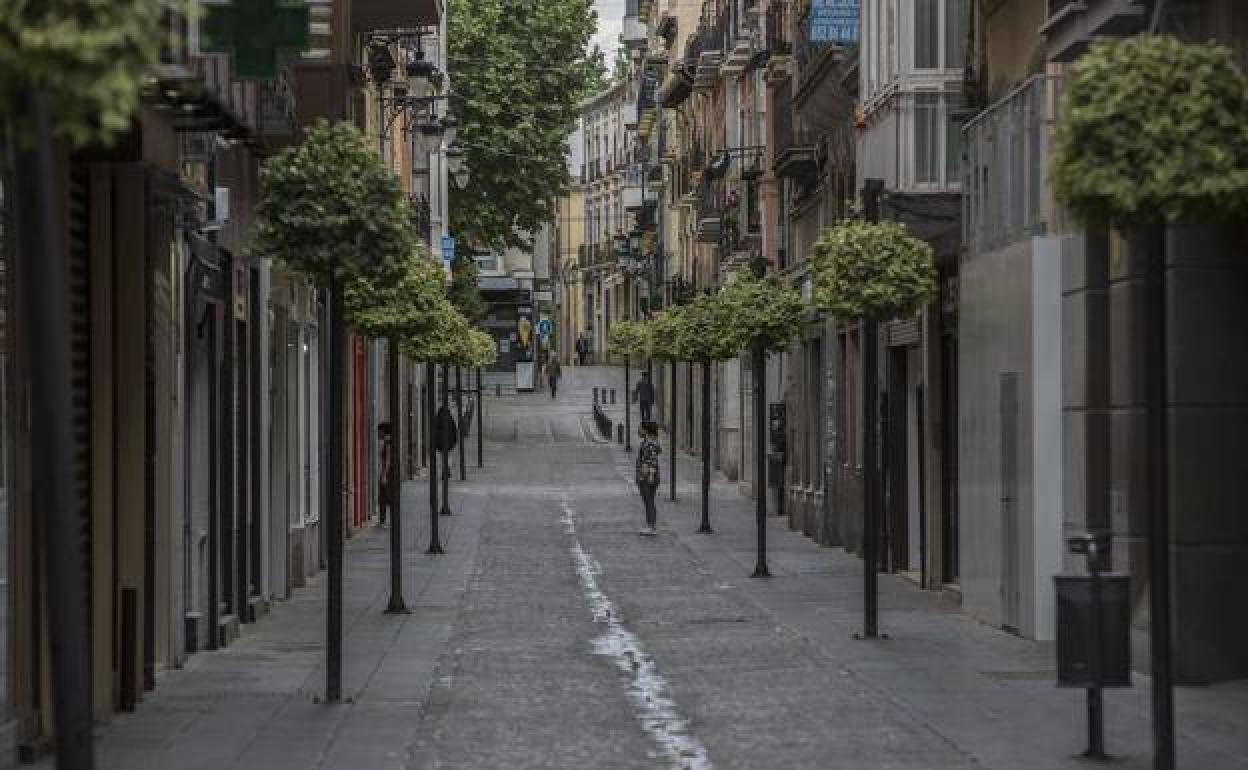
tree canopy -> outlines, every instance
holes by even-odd
[[[0,3],[0,103],[11,105],[18,90],[26,88],[47,93],[51,97],[57,129],[73,144],[79,146],[94,142],[107,143],[117,134],[128,129],[139,101],[143,76],[157,64],[162,38],[162,17],[166,4],[158,0],[6,0]]]
[[[1067,87],[1056,136],[1053,175],[1056,196],[1081,217],[1115,224],[1175,220],[1203,221],[1242,214],[1248,204],[1248,77],[1236,66],[1230,49],[1219,45],[1185,43],[1173,38],[1149,35],[1096,43],[1075,63]]]
[[[936,282],[933,249],[929,244],[912,236],[903,224],[893,222],[846,221],[824,231],[814,245],[810,258],[815,306],[842,319],[870,319],[882,320],[914,312],[930,299],[935,292]]]
[[[652,328],[651,323],[627,320],[621,320],[613,322],[609,331],[609,352],[616,355],[640,358],[649,357],[652,346]]]
[[[335,274],[346,281],[362,273],[379,285],[400,279],[404,261],[419,248],[419,237],[414,227],[411,208],[395,174],[379,157],[374,146],[353,126],[343,122],[331,124],[321,119],[309,130],[304,140],[269,159],[261,171],[261,192],[251,250],[254,255],[273,258],[276,262],[325,286]]]
[[[355,276],[345,289],[347,314],[349,322],[363,333],[371,337],[418,341],[438,329],[438,315],[455,312],[445,298],[443,269],[421,248],[410,253],[403,261],[399,279],[394,282],[379,282],[367,275]]]
[[[487,316],[487,306],[481,294],[479,284],[479,269],[475,260],[463,255],[458,255],[451,263],[452,275],[449,296],[452,303],[469,322],[478,323]]]
[[[720,290],[719,301],[725,305],[729,336],[735,338],[733,344],[740,350],[747,348],[757,340],[761,340],[766,350],[786,349],[802,328],[806,307],[798,290],[773,275],[760,280],[747,270],[740,270],[731,282]]]
[[[414,338],[405,338],[399,343],[402,352],[417,361],[473,368],[488,366],[495,359],[495,344],[489,334],[475,328],[448,302],[443,300],[445,311],[436,314],[434,327],[425,335]]]
[[[668,360],[685,360],[706,362],[730,359],[740,353],[739,334],[734,331],[730,308],[715,294],[703,294],[687,304],[677,306],[658,316],[650,323],[658,323],[651,331],[654,356]]]
[[[555,204],[569,189],[570,178],[566,162],[568,137],[575,128],[580,101],[589,93],[602,65],[601,58],[590,55],[587,45],[596,28],[596,15],[589,0],[450,0],[448,7],[449,69],[454,94],[449,107],[459,122],[459,136],[471,174],[466,189],[453,189],[451,197],[451,229],[471,246],[483,247],[526,246],[526,235],[550,220]]]

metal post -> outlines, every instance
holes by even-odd
[[[438,466],[437,458],[438,454],[432,443],[436,418],[436,400],[434,396],[436,377],[436,364],[426,361],[426,384],[429,394],[427,402],[428,446],[429,468],[430,536],[427,554],[441,554],[445,552],[440,542],[439,533]]]
[[[484,404],[482,396],[482,373],[479,367],[476,370],[477,388],[476,386],[477,409],[478,413],[477,418],[477,460],[479,468],[483,467],[483,438]]]
[[[462,431],[463,419],[463,395],[461,374],[462,370],[458,364],[455,368],[455,398],[456,404],[457,424]],[[459,467],[460,481],[466,481],[465,450],[466,436],[461,436],[458,442]]]
[[[1101,573],[1101,558],[1097,542],[1094,537],[1088,544],[1087,558],[1091,579],[1091,634],[1089,657],[1091,685],[1087,689],[1088,747],[1082,756],[1089,759],[1100,760],[1108,759],[1104,749],[1102,670],[1103,643],[1102,638]]]
[[[766,555],[767,507],[766,503],[767,475],[767,460],[765,440],[766,416],[766,373],[765,369],[766,355],[762,342],[756,342],[752,349],[754,415],[755,431],[756,491],[756,512],[757,542],[756,565],[752,577],[770,577]]]
[[[1149,486],[1149,548],[1150,652],[1155,770],[1173,770],[1176,761],[1174,725],[1169,515],[1169,455],[1166,407],[1167,397],[1167,380],[1165,246],[1165,227],[1159,225],[1147,229],[1132,245],[1146,249],[1147,312],[1147,406],[1149,467],[1152,471]]]
[[[878,587],[877,583],[880,487],[878,434],[878,320],[865,318],[861,325],[863,373],[864,377],[863,406],[864,485],[862,546],[864,574],[864,627],[859,639],[879,639],[878,620]],[[862,193],[865,217],[868,222],[879,222],[879,197],[883,189],[883,181],[879,179],[866,179]]]
[[[442,467],[441,474],[442,495],[440,515],[449,517],[452,513],[449,504],[449,480],[451,476],[449,450],[441,450]],[[441,380],[440,384],[441,400],[441,406],[449,408],[449,394],[448,396],[450,374],[448,365],[443,364],[441,368]]]
[[[53,186],[56,178],[52,142],[52,109],[49,94],[23,90],[17,97],[18,112],[28,115],[32,131],[25,144],[19,142],[15,162],[21,191],[15,201],[22,266],[18,271],[22,333],[28,350],[31,386],[29,393],[32,482],[30,507],[41,514],[45,529],[43,565],[47,589],[48,625],[57,630],[51,649],[52,693],[57,767],[66,770],[90,770],[94,765],[90,687],[86,585],[81,572],[86,556],[74,499],[74,468],[67,267]]]
[[[710,377],[711,362],[705,359],[702,363],[703,380],[702,385],[702,419],[701,423],[703,463],[701,485],[701,520],[698,533],[705,534],[713,533],[709,519],[710,456],[710,402],[711,398]]]
[[[624,389],[626,410],[625,411],[625,450],[631,453],[631,411],[630,382],[630,357],[625,354],[624,359],[625,388]]]
[[[400,357],[397,338],[390,338],[388,346],[389,411],[391,415],[389,440],[391,444],[389,489],[390,501],[390,598],[385,612],[391,614],[408,613],[403,594],[402,567],[402,471],[402,442],[395,430],[400,409]]]
[[[343,426],[344,398],[342,378],[345,348],[344,313],[345,309],[344,292],[335,275],[331,277],[330,287],[331,299],[330,383],[329,428],[330,438],[329,457],[330,495],[327,525],[328,526],[327,635],[326,701],[337,702],[341,700],[342,662],[342,580],[344,508],[343,482],[344,458]]]
[[[676,484],[676,423],[677,401],[676,383],[677,375],[677,365],[676,361],[670,361],[671,380],[670,385],[670,404],[671,408],[668,420],[669,428],[669,438],[670,492],[670,498],[674,503],[677,499]]]
[[[862,547],[864,571],[864,629],[861,637],[868,639],[878,639],[878,588],[877,584],[879,519],[878,515],[879,489],[878,414],[878,321],[868,320],[862,324],[864,381],[863,401],[864,413],[864,497]]]
[[[429,443],[429,426],[426,424],[422,426],[421,434],[420,451],[421,467],[428,467]],[[422,384],[419,388],[420,407],[424,412],[426,418],[428,414],[428,392],[426,384]],[[421,419],[421,423],[426,423],[427,419]]]

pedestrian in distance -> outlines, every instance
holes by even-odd
[[[659,458],[662,451],[657,438],[658,434],[657,424],[646,419],[639,427],[639,437],[641,441],[638,450],[636,465],[636,479],[645,508],[646,526],[639,532],[643,536],[654,536],[657,532],[657,513],[655,503],[656,495],[661,480]]]
[[[577,339],[575,346],[576,354],[577,354],[578,366],[585,366],[588,352],[588,344],[585,338],[582,336]]]
[[[551,356],[548,360],[546,367],[547,378],[552,399],[556,399],[557,387],[562,374],[561,366],[558,360],[555,356]]]
[[[387,422],[378,423],[377,431],[379,444],[380,465],[378,498],[379,510],[379,526],[385,527],[389,513],[393,507],[393,500],[391,491],[393,467],[392,456],[392,437],[391,424]]]
[[[640,417],[643,423],[647,422],[652,420],[652,408],[655,398],[655,390],[647,371],[643,371],[637,384],[634,390],[634,395],[635,399],[639,405],[640,413]]]

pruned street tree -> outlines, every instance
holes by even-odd
[[[349,282],[345,290],[348,320],[361,333],[374,338],[387,340],[388,398],[391,419],[389,488],[385,492],[390,500],[390,597],[385,612],[390,613],[408,613],[402,589],[402,440],[395,435],[401,412],[400,344],[403,340],[420,338],[436,327],[438,314],[449,310],[444,296],[445,276],[441,266],[432,260],[423,247],[419,247],[404,258],[399,280],[379,282],[369,275],[359,275]]]
[[[328,583],[326,699],[335,703],[341,699],[342,617],[342,567],[344,514],[343,377],[347,286],[367,286],[379,292],[402,282],[406,260],[417,252],[419,241],[408,201],[397,178],[358,129],[348,123],[330,123],[321,119],[307,133],[301,143],[285,149],[265,162],[261,172],[261,191],[250,252],[304,276],[331,295],[329,433]]]
[[[631,452],[631,378],[630,365],[633,357],[642,358],[649,357],[652,344],[649,325],[645,322],[626,320],[621,320],[613,323],[610,328],[608,345],[609,353],[623,357],[624,364],[625,428],[625,450]]]
[[[764,439],[767,422],[766,407],[766,356],[768,352],[785,350],[801,331],[807,309],[799,291],[777,276],[763,277],[754,271],[741,270],[720,290],[719,299],[724,306],[732,344],[740,351],[748,350],[751,358],[756,481],[756,562],[753,577],[766,577],[770,575],[766,557],[766,515],[767,457]],[[761,262],[755,268],[759,274],[766,268]],[[782,478],[776,480],[783,495]]]
[[[1248,76],[1236,63],[1231,48],[1211,43],[1188,43],[1167,35],[1149,35],[1095,42],[1069,71],[1057,128],[1052,173],[1056,198],[1086,224],[1096,229],[1116,228],[1126,236],[1133,264],[1143,264],[1145,288],[1137,300],[1144,309],[1144,363],[1147,422],[1148,492],[1148,571],[1150,662],[1155,768],[1168,770],[1176,764],[1174,716],[1170,493],[1169,349],[1167,272],[1173,258],[1167,255],[1167,225],[1242,222],[1248,207]],[[1098,733],[1089,747],[1089,756],[1103,755]],[[1154,24],[1160,19],[1161,3],[1157,3]]]
[[[904,225],[896,222],[847,221],[825,230],[815,244],[810,257],[814,305],[844,322],[861,322],[864,379],[863,396],[864,499],[862,552],[864,565],[864,638],[873,639],[879,637],[877,584],[879,527],[882,516],[882,493],[879,475],[878,428],[878,323],[917,311],[935,295],[936,271],[932,246],[912,236]]]
[[[709,516],[709,498],[711,455],[711,427],[710,414],[712,369],[717,362],[733,358],[739,350],[728,308],[716,294],[703,294],[687,304],[675,307],[663,316],[664,335],[654,334],[654,349],[670,359],[700,363],[702,372],[701,393],[701,444],[703,465],[701,484],[701,518],[698,532],[704,534],[713,533]]]

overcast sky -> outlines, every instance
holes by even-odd
[[[594,0],[594,6],[598,14],[598,31],[591,43],[591,49],[594,44],[598,45],[604,52],[608,69],[610,69],[614,60],[614,55],[619,43],[619,36],[622,30],[622,18],[625,12],[625,0]]]

